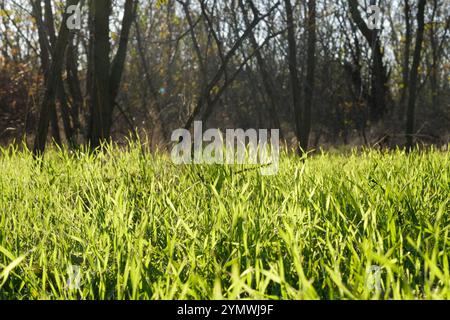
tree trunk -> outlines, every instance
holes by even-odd
[[[66,67],[67,79],[69,92],[71,96],[71,106],[70,110],[73,123],[73,131],[74,139],[76,142],[81,129],[80,118],[80,112],[83,106],[83,95],[80,86],[80,81],[78,76],[78,72],[77,49],[73,44],[74,43],[69,43],[67,50]]]
[[[415,118],[415,110],[417,91],[418,73],[418,69],[420,64],[422,47],[424,34],[424,14],[425,10],[426,0],[419,0],[418,6],[417,19],[417,26],[416,40],[413,61],[411,71],[410,81],[409,88],[409,96],[406,127],[407,145],[408,150],[411,150],[413,146],[413,141]]]
[[[57,99],[59,100],[60,106],[61,115],[63,122],[63,126],[65,135],[67,140],[72,147],[75,143],[73,135],[73,130],[70,117],[70,113],[67,96],[64,86],[64,82],[61,74],[58,75],[57,94]],[[45,25],[50,41],[49,45],[53,51],[56,41],[56,33],[54,23],[54,19],[52,6],[50,0],[45,0]],[[57,124],[56,105],[55,105],[54,117]],[[59,136],[59,127],[58,129],[58,138]]]
[[[92,85],[96,89],[92,90],[91,105],[91,114],[89,139],[92,149],[98,148],[105,140],[109,139],[112,122],[112,114],[110,94],[110,63],[109,56],[110,52],[109,29],[109,19],[111,8],[111,0],[93,0],[92,6],[93,12],[93,72]]]
[[[437,32],[437,27],[435,21],[436,12],[438,8],[438,0],[433,0],[433,13],[431,18],[431,22],[429,30],[429,39],[431,46],[431,51],[432,59],[431,66],[429,66],[430,70],[430,81],[431,87],[432,103],[431,108],[432,106],[433,111],[437,110],[438,104],[438,97],[439,81],[438,72],[439,56],[438,39],[436,34]]]
[[[122,21],[122,25],[119,43],[119,47],[111,66],[110,91],[112,105],[110,109],[114,109],[114,104],[117,97],[122,77],[125,62],[130,31],[134,17],[136,0],[126,0],[125,7],[124,16]]]
[[[110,139],[112,123],[112,117],[122,77],[126,56],[129,35],[134,15],[136,0],[126,0],[125,5],[125,9],[119,43],[119,47],[112,63],[110,63],[109,18],[111,10],[111,0],[95,0],[91,8],[93,11],[93,29],[92,84],[94,88],[91,92],[91,112],[89,140],[92,148],[95,149],[99,147],[101,143]]]
[[[52,106],[55,102],[56,92],[58,79],[58,75],[60,75],[63,62],[65,49],[69,39],[69,31],[66,25],[68,16],[65,12],[61,25],[57,41],[56,42],[54,50],[53,57],[49,71],[48,77],[48,81],[46,81],[46,89],[44,98],[42,102],[39,117],[38,130],[35,139],[33,151],[35,156],[41,155],[44,152],[46,143],[49,122]],[[66,8],[69,6],[78,4],[79,0],[68,0]]]
[[[366,23],[361,16],[358,7],[358,0],[348,0],[351,15],[354,22],[365,38],[368,44],[371,46],[373,59],[371,70],[372,75],[371,80],[372,84],[370,102],[370,119],[375,122],[380,120],[387,111],[387,103],[389,90],[388,85],[388,80],[387,69],[383,62],[383,49],[376,29],[370,30]]]
[[[294,114],[295,120],[296,136],[299,144],[297,149],[298,153],[302,152],[301,140],[301,136],[302,120],[303,116],[301,108],[300,93],[300,81],[298,73],[297,62],[297,48],[295,36],[295,30],[293,14],[293,9],[290,0],[284,0],[286,12],[287,25],[288,37],[288,59],[290,78],[291,87],[293,103]]]
[[[32,13],[36,21],[36,25],[38,32],[38,40],[40,48],[40,56],[41,64],[44,76],[44,81],[46,85],[49,79],[50,67],[50,56],[49,51],[51,48],[47,36],[46,27],[43,20],[42,14],[42,10],[41,1],[35,1],[31,0],[32,9]],[[56,109],[56,103],[54,102],[50,107],[50,114],[51,134],[56,144],[61,145],[61,141],[60,132],[58,121],[58,117]]]
[[[410,53],[411,41],[411,33],[412,31],[411,26],[410,11],[410,7],[409,0],[404,0],[404,9],[406,29],[405,34],[405,43],[403,60],[402,73],[402,83],[400,103],[400,111],[399,118],[404,119],[406,108],[407,95],[409,82]]]
[[[315,56],[316,46],[316,0],[308,0],[308,11],[307,30],[308,34],[307,55],[307,67],[306,82],[304,87],[305,91],[304,111],[303,112],[302,127],[300,131],[300,145],[303,150],[307,151],[309,144],[309,139],[311,128],[311,114],[314,96],[315,78],[315,70],[316,60]]]

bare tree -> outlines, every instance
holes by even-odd
[[[372,79],[370,107],[370,116],[373,121],[379,121],[388,109],[387,107],[389,90],[388,85],[388,74],[386,66],[383,61],[384,53],[384,49],[381,44],[379,36],[379,31],[376,29],[370,29],[362,17],[358,7],[358,0],[348,0],[349,7],[352,18],[354,22],[370,46],[371,46],[373,61],[371,69]]]
[[[94,88],[91,92],[92,96],[90,100],[91,117],[89,128],[89,141],[92,149],[94,149],[100,146],[103,141],[107,141],[110,138],[113,121],[112,117],[121,80],[126,57],[127,47],[129,39],[129,35],[132,24],[136,2],[135,0],[126,0],[118,50],[111,64],[110,59],[109,19],[111,11],[111,0],[95,0],[92,4],[91,10],[93,10],[93,40],[92,68],[93,68],[91,84]]]
[[[300,129],[300,145],[303,150],[307,151],[309,144],[309,138],[311,130],[311,112],[313,103],[315,84],[315,77],[316,59],[315,55],[316,51],[316,0],[308,0],[308,7],[307,32],[308,33],[307,56],[307,69],[305,85],[304,84],[305,92],[305,98],[302,125]]]
[[[69,40],[69,30],[66,25],[69,16],[66,9],[61,25],[59,32],[54,48],[52,58],[51,66],[49,69],[48,78],[46,82],[46,88],[44,97],[41,106],[39,117],[38,130],[35,138],[34,149],[33,148],[34,155],[39,155],[44,152],[46,143],[51,109],[54,104],[57,90],[59,76],[60,76],[63,63],[65,49]],[[66,4],[66,8],[70,6],[78,4],[79,0],[68,0]]]
[[[301,106],[300,89],[301,91],[300,83],[300,79],[297,64],[297,46],[295,34],[295,25],[294,21],[293,8],[290,0],[284,0],[285,8],[286,12],[288,47],[288,62],[290,78],[290,85],[292,94],[294,114],[295,120],[296,136],[299,144],[297,149],[300,154],[301,151],[302,123],[303,115]]]
[[[417,91],[418,74],[418,70],[421,60],[422,47],[425,27],[424,16],[425,10],[426,0],[418,0],[417,25],[416,39],[415,43],[415,47],[411,71],[409,87],[409,95],[406,126],[407,146],[408,149],[411,150],[413,146],[414,137],[415,111]]]

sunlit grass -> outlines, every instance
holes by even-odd
[[[450,158],[448,153],[436,151],[405,153],[401,151],[385,153],[369,151],[347,155],[317,154],[303,161],[293,156],[282,155],[278,176],[261,176],[258,170],[242,171],[240,167],[196,165],[174,166],[166,155],[143,155],[139,146],[123,150],[113,147],[98,155],[51,150],[40,165],[28,152],[10,148],[0,150],[0,299],[366,299],[450,299],[450,225]],[[68,269],[72,265],[81,267],[80,289],[70,289]],[[379,286],[371,271],[374,267],[381,268]]]

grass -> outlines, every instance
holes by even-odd
[[[28,152],[10,148],[0,150],[0,299],[370,299],[450,299],[450,216],[450,158],[448,153],[433,150],[413,153],[368,151],[344,155],[328,154],[315,155],[303,161],[293,156],[282,155],[279,174],[275,176],[261,176],[258,170],[240,172],[239,167],[195,165],[175,167],[165,155],[142,155],[138,146],[123,150],[113,147],[97,155],[50,150],[40,166]],[[80,287],[71,287],[68,283],[70,266],[80,266]]]

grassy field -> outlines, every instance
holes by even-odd
[[[450,299],[450,158],[448,153],[436,151],[405,153],[368,151],[361,153],[315,155],[303,161],[293,156],[282,155],[278,176],[261,176],[258,170],[241,172],[242,167],[214,166],[174,166],[168,157],[161,155],[142,155],[138,147],[125,151],[112,148],[96,156],[52,150],[48,152],[41,166],[30,154],[11,147],[0,151],[0,299],[326,299]],[[69,270],[80,269],[79,278]]]

